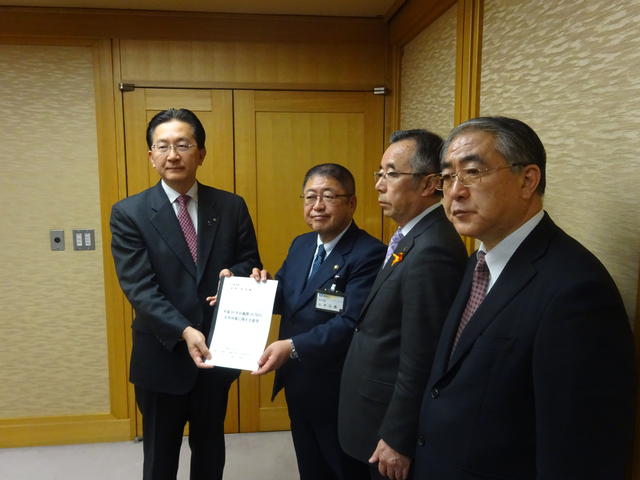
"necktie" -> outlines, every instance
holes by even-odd
[[[325,257],[326,253],[324,246],[324,244],[319,244],[317,250],[309,274],[308,279],[312,278],[319,268],[323,261]]]
[[[398,228],[394,233],[390,240],[383,265],[386,265],[390,257],[391,257],[400,241],[404,238],[404,236],[401,231],[401,228]]]
[[[193,222],[188,212],[187,205],[191,198],[187,195],[181,195],[176,199],[179,205],[178,214],[178,220],[187,244],[195,264],[197,263],[198,255],[198,246],[197,237]]]
[[[458,327],[452,350],[452,355],[463,331],[473,315],[486,296],[487,288],[489,284],[489,270],[485,261],[485,251],[477,251],[477,262],[474,270],[470,295]]]

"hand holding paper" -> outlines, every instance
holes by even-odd
[[[209,342],[209,347],[212,357],[204,364],[254,371],[258,369],[258,360],[262,353],[268,337],[275,297],[277,289],[277,281],[256,282],[254,278],[246,277],[223,277],[221,281],[221,285],[214,314],[214,325]]]
[[[182,334],[182,338],[185,340],[189,354],[198,368],[211,368],[214,366],[205,363],[206,360],[211,358],[211,355],[205,344],[205,336],[198,330],[190,326],[185,328]]]
[[[258,361],[259,369],[251,372],[254,375],[262,375],[279,368],[290,358],[291,350],[291,342],[290,338],[285,340],[279,340],[269,345],[265,350]]]

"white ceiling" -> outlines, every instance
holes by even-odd
[[[150,10],[189,11],[231,13],[309,15],[336,16],[382,17],[396,9],[406,0],[0,0],[0,5],[27,7],[65,7]]]

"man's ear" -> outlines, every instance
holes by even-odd
[[[349,198],[349,204],[351,208],[355,211],[357,204],[357,199],[355,194]]]
[[[535,164],[531,164],[523,167],[522,176],[522,192],[523,198],[528,199],[535,194],[541,179],[541,172],[539,167]]]
[[[206,155],[206,149],[204,148],[200,149],[199,148],[199,152],[200,158],[199,156],[199,161],[198,165],[202,165],[203,162]]]
[[[428,197],[432,195],[436,192],[437,178],[436,174],[428,174],[430,175],[423,176],[421,180],[421,196]]]

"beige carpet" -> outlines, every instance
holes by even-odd
[[[142,478],[142,444],[134,442],[109,443],[0,449],[0,480],[134,480]],[[297,470],[290,432],[266,432],[260,433],[230,434],[226,436],[227,457],[224,480],[298,480]],[[178,480],[189,480],[189,448],[185,438],[182,449]]]

